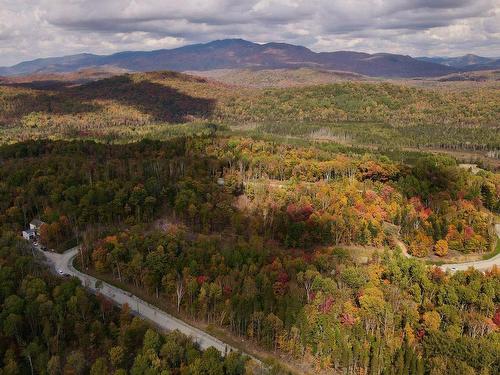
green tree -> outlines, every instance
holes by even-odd
[[[109,374],[109,370],[106,361],[106,359],[102,357],[96,359],[90,370],[90,375],[107,375]]]

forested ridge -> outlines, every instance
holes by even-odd
[[[31,141],[0,147],[0,224],[4,233],[17,233],[35,216],[47,221],[40,240],[60,252],[76,238],[84,244],[83,266],[143,289],[192,319],[218,326],[265,349],[318,370],[346,373],[395,374],[496,374],[500,369],[499,313],[500,275],[496,269],[485,274],[469,270],[451,275],[400,255],[393,241],[401,237],[415,256],[489,252],[496,243],[489,228],[500,208],[500,182],[498,174],[482,170],[476,174],[458,167],[455,160],[442,156],[421,156],[410,166],[376,154],[341,153],[324,145],[299,146],[249,138],[212,136],[184,137],[162,142],[146,140],[137,143],[109,145],[87,141]],[[377,249],[366,262],[357,261],[347,246],[370,246]],[[196,372],[192,373],[223,373],[228,365],[218,357],[219,372]],[[157,229],[157,219],[171,221],[167,229]],[[2,247],[7,257],[15,246],[11,241]],[[195,366],[192,361],[184,360],[185,367]],[[7,358],[9,345],[4,345],[3,354]]]
[[[141,140],[145,135],[163,139],[176,135],[194,132],[206,126],[207,121],[260,134],[268,134],[306,138],[319,138],[349,144],[375,145],[387,147],[430,147],[454,150],[479,151],[497,157],[499,145],[498,119],[500,114],[498,89],[494,86],[472,86],[454,90],[445,87],[419,88],[401,83],[347,82],[294,88],[254,89],[225,85],[217,82],[173,72],[157,72],[118,76],[79,86],[56,85],[45,90],[13,85],[0,86],[0,124],[3,130],[0,141],[8,142],[33,138],[81,138],[114,141]]]

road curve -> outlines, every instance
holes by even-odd
[[[489,259],[469,262],[464,263],[448,264],[441,265],[441,269],[445,271],[455,272],[456,271],[464,271],[470,268],[474,268],[481,271],[485,271],[491,269],[494,265],[500,267],[500,253],[495,256]],[[494,228],[497,235],[500,241],[500,224],[496,224]]]
[[[87,289],[94,293],[99,293],[105,296],[121,306],[126,303],[134,313],[152,322],[162,329],[169,330],[177,330],[190,337],[193,341],[197,342],[203,350],[213,346],[223,354],[238,350],[201,330],[186,323],[181,320],[170,315],[156,307],[130,293],[81,272],[74,268],[73,263],[74,258],[78,255],[79,247],[75,247],[61,254],[50,252],[40,250],[54,267],[58,274],[67,274],[78,278]],[[261,362],[254,358],[250,356],[254,361]]]
[[[489,259],[485,260],[472,261],[468,262],[451,264],[444,264],[439,267],[444,271],[456,272],[457,271],[465,271],[470,268],[474,268],[480,271],[485,271],[490,269],[496,266],[500,267],[500,253]],[[408,258],[415,258],[409,254],[406,246],[400,239],[395,239],[396,245],[401,249],[404,256]],[[500,241],[500,224],[495,224],[494,228],[497,236]]]
[[[199,344],[200,348],[206,349],[212,346],[224,354],[230,351],[238,351],[235,348],[199,329],[188,324],[141,299],[123,290],[81,272],[74,268],[73,263],[74,258],[78,255],[79,247],[75,247],[61,254],[40,250],[54,267],[57,272],[70,275],[78,278],[86,288],[94,293],[98,293],[103,295],[112,300],[120,306],[127,304],[134,313],[152,322],[159,327],[166,330],[178,330]],[[500,266],[500,254],[497,255],[487,260],[442,265],[441,270],[453,272],[466,270],[472,267],[482,271],[492,268],[495,265]],[[400,241],[396,241],[405,256],[411,257],[406,250],[406,246]],[[500,224],[495,224],[495,230],[497,235],[500,239]],[[254,361],[260,363],[260,361],[251,356]]]

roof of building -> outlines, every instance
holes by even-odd
[[[34,219],[29,223],[37,227],[42,226],[40,225],[44,224],[44,222],[38,219]]]

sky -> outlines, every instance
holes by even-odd
[[[177,47],[189,44],[229,38],[243,38],[257,43],[282,42],[303,45],[315,51],[351,50],[369,52],[386,52],[422,56],[457,56],[469,53],[492,57],[500,57],[500,0],[201,0],[0,0],[0,67],[40,57],[60,56],[85,52],[105,54],[128,50],[148,50]]]

